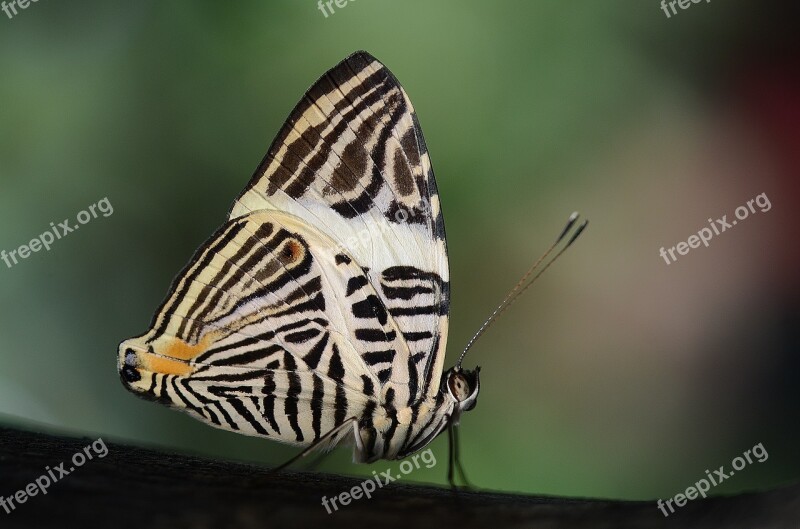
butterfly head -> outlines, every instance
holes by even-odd
[[[479,380],[480,366],[473,371],[463,369],[459,366],[455,366],[444,373],[443,379],[442,390],[449,398],[455,401],[456,409],[456,413],[473,410],[477,403],[477,399],[480,389],[480,378]]]

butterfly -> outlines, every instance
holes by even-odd
[[[322,76],[294,108],[246,188],[235,201],[225,223],[198,250],[175,280],[146,333],[119,344],[118,369],[124,386],[135,394],[182,410],[212,426],[244,434],[259,436],[306,448],[301,456],[315,449],[328,450],[340,444],[352,444],[354,462],[401,459],[423,448],[447,428],[451,435],[451,465],[448,477],[453,484],[453,462],[458,464],[454,429],[463,413],[475,407],[480,389],[479,369],[462,369],[463,353],[455,367],[443,371],[449,319],[450,283],[444,220],[429,155],[414,108],[394,74],[372,56],[362,51],[352,54]]]

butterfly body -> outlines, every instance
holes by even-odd
[[[479,388],[478,373],[455,368],[442,373],[449,315],[449,274],[443,216],[427,150],[413,107],[396,78],[379,62],[363,51],[342,61],[315,83],[295,108],[251,180],[232,207],[227,221],[197,252],[175,281],[146,334],[120,343],[117,365],[124,385],[138,395],[167,404],[219,428],[273,439],[298,446],[353,444],[356,462],[401,458],[423,447],[475,405]]]

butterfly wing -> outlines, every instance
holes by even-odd
[[[130,388],[144,395],[181,408],[212,425],[248,434],[266,436],[294,444],[308,444],[351,416],[359,415],[371,398],[369,390],[379,383],[345,336],[337,330],[342,327],[336,312],[328,310],[344,294],[339,278],[347,273],[330,252],[330,241],[300,220],[276,211],[263,211],[229,221],[197,251],[189,265],[179,274],[146,335],[123,342],[120,347],[122,376]]]
[[[231,218],[266,209],[288,212],[323,231],[363,269],[378,298],[358,299],[350,304],[347,325],[357,350],[375,364],[385,392],[391,387],[398,407],[437,394],[442,369],[448,326],[449,300],[449,273],[443,216],[427,148],[413,106],[392,72],[366,52],[356,52],[320,78],[296,106],[249,183],[232,208]],[[385,313],[392,321],[399,340],[389,340],[374,329],[385,320]]]
[[[252,179],[233,206],[228,222],[201,247],[176,280],[147,333],[120,345],[120,370],[128,388],[179,407],[216,426],[302,445],[308,444],[350,417],[370,414],[390,396],[395,407],[418,401],[438,391],[447,329],[449,281],[443,222],[426,148],[411,104],[396,79],[370,55],[360,52],[346,59],[319,80],[296,107]]]

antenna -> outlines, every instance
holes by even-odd
[[[481,326],[476,333],[469,341],[462,352],[456,364],[456,370],[460,370],[463,359],[468,351],[480,337],[514,301],[528,289],[572,244],[584,230],[588,224],[588,220],[584,220],[573,233],[566,243],[551,260],[546,263],[533,277],[530,281],[526,281],[536,271],[539,266],[559,245],[573,228],[579,217],[578,212],[572,212],[564,228],[556,240],[530,268],[485,322]]]

